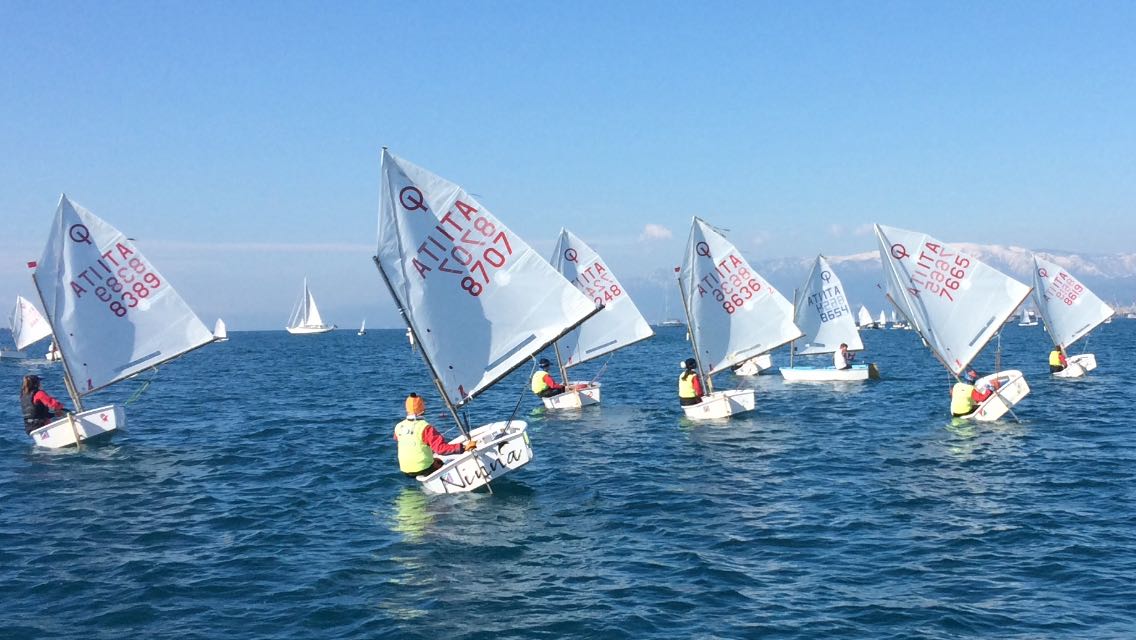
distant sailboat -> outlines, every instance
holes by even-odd
[[[554,268],[597,305],[604,305],[603,310],[554,343],[554,348],[561,372],[561,378],[566,388],[564,393],[542,399],[545,407],[551,409],[579,408],[601,403],[601,387],[600,382],[570,383],[567,376],[568,369],[653,336],[651,328],[619,281],[592,248],[568,230],[562,228],[551,262]]]
[[[817,257],[802,289],[795,295],[793,323],[804,332],[800,345],[790,351],[797,356],[818,355],[830,355],[839,350],[841,344],[846,344],[849,352],[862,351],[863,345],[841,282],[822,255]],[[879,377],[874,364],[857,364],[845,369],[837,369],[833,366],[809,366],[793,365],[791,360],[790,367],[781,367],[780,372],[786,381],[856,381]]]
[[[16,303],[10,316],[10,327],[16,351],[5,350],[0,353],[0,357],[8,359],[25,359],[27,355],[24,350],[39,341],[51,335],[51,327],[32,302],[21,296],[17,296]]]
[[[32,439],[39,446],[58,448],[109,435],[126,422],[123,406],[110,405],[86,411],[81,401],[85,396],[160,365],[214,341],[213,336],[166,279],[123,233],[62,195],[48,241],[32,277],[63,361],[65,385],[77,412],[31,432]],[[113,267],[114,274],[89,289],[79,274]]]
[[[686,325],[683,321],[672,316],[669,308],[670,286],[664,288],[664,319],[660,322],[658,326],[663,327],[682,327]]]
[[[857,323],[860,329],[866,329],[875,328],[875,324],[870,312],[865,305],[861,305],[857,313]]]
[[[316,334],[329,332],[335,329],[336,325],[325,325],[309,288],[305,277],[301,297],[291,316],[286,330],[292,334]]]
[[[472,491],[530,462],[533,454],[525,421],[508,419],[473,428],[457,414],[459,409],[598,311],[596,306],[463,188],[382,149],[382,182],[377,255],[373,259],[398,309],[410,329],[438,389],[462,434],[451,442],[475,441],[477,449],[448,458],[439,470],[418,479],[426,493],[447,493]]]
[[[1036,326],[1039,324],[1037,318],[1032,310],[1022,310],[1020,317],[1019,326],[1026,327]]]
[[[803,335],[792,322],[792,304],[754,270],[737,249],[720,231],[699,218],[694,217],[679,277],[679,287],[686,314],[699,375],[706,385],[706,392],[701,403],[682,407],[686,417],[693,420],[723,418],[753,410],[756,406],[754,389],[713,391],[712,376],[760,354],[766,353]]]
[[[881,311],[876,322],[876,327],[880,329],[885,329],[887,325],[887,316],[885,310],[881,310]]]
[[[357,334],[358,336],[362,336],[366,335],[365,324],[365,317],[362,321],[360,328]]]
[[[213,335],[216,341],[221,342],[228,340],[227,329],[223,320],[218,317],[213,331]]]
[[[875,229],[887,284],[888,298],[913,326],[943,365],[957,378],[1001,328],[1002,324],[1029,295],[1031,288],[1011,278],[973,257],[922,233],[877,225]],[[1007,370],[986,375],[975,383],[976,387],[997,383],[996,391],[973,412],[963,418],[981,421],[997,420],[1029,393],[1029,387],[1019,370]]]
[[[1097,366],[1095,355],[1088,353],[1070,356],[1067,351],[1072,344],[1084,337],[1095,328],[1112,317],[1115,311],[1061,266],[1034,255],[1034,297],[1042,320],[1048,333],[1054,344],[1067,358],[1067,368],[1052,374],[1056,377],[1070,378],[1083,376]]]

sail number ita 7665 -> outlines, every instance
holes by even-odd
[[[910,273],[910,280],[912,284],[932,294],[944,297],[953,302],[954,298],[953,292],[959,289],[970,265],[970,260],[957,253],[952,253],[938,243],[926,242],[916,259],[915,269]],[[904,251],[899,257],[904,258],[908,257]],[[912,288],[912,293],[918,294],[918,290]],[[897,253],[893,246],[893,256]]]
[[[163,285],[157,274],[153,272],[143,258],[130,247],[120,242],[94,260],[93,264],[82,270],[70,283],[70,287],[76,298],[81,300],[85,295],[93,294],[98,300],[106,305],[109,311],[118,317],[126,317],[128,313]]]
[[[436,268],[439,272],[452,274],[459,279],[459,286],[471,296],[479,296],[491,281],[491,274],[505,266],[513,252],[506,230],[472,206],[459,200],[453,205],[458,214],[451,210],[439,218],[439,222],[434,228],[438,237],[431,232],[411,257],[411,264],[423,279]]]

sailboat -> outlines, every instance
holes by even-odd
[[[223,320],[219,318],[216,321],[213,331],[213,335],[216,341],[221,342],[228,340],[227,329]]]
[[[1005,321],[1030,293],[1031,287],[1015,280],[969,255],[922,233],[879,225],[875,226],[889,299],[907,319],[947,370],[957,378],[997,333]],[[984,376],[975,383],[976,388],[997,384],[995,392],[965,419],[996,421],[1029,393],[1029,387],[1019,370],[1006,370]]]
[[[669,306],[670,290],[669,286],[664,288],[664,319],[657,325],[661,327],[681,327],[685,326],[682,320],[672,317]]]
[[[1039,321],[1032,310],[1022,310],[1018,326],[1026,327],[1037,326]]]
[[[887,318],[885,309],[881,311],[876,322],[876,327],[879,329],[885,329],[887,326]]]
[[[15,348],[15,352],[5,351],[3,357],[13,359],[23,359],[27,357],[24,349],[51,335],[51,327],[32,302],[21,296],[17,296],[16,303],[10,315],[10,327]]]
[[[360,329],[357,333],[358,336],[362,336],[366,335],[365,322],[365,318],[364,318],[361,323]]]
[[[700,378],[705,382],[708,392],[699,404],[683,406],[686,417],[694,420],[723,418],[755,409],[754,389],[713,391],[712,376],[759,354],[766,353],[804,334],[792,322],[792,304],[753,269],[736,248],[719,230],[695,216],[692,226],[678,280]]]
[[[793,323],[804,332],[803,344],[790,351],[797,356],[831,354],[838,351],[842,343],[847,344],[848,350],[853,352],[863,350],[863,345],[844,292],[843,285],[822,254],[816,258],[804,286],[795,296]],[[837,369],[833,366],[794,366],[791,361],[790,367],[781,367],[780,372],[786,381],[855,381],[878,377],[878,371],[874,364],[854,364],[848,369]]]
[[[1061,266],[1034,255],[1034,297],[1042,320],[1048,333],[1054,344],[1067,358],[1067,368],[1052,374],[1056,377],[1067,378],[1081,377],[1097,367],[1095,355],[1087,353],[1069,356],[1068,348],[1111,317],[1116,312]]]
[[[553,344],[565,389],[564,393],[550,397],[542,398],[544,406],[549,409],[579,408],[601,403],[601,384],[596,381],[581,383],[568,383],[568,369],[653,336],[653,331],[621,284],[597,253],[588,245],[569,231],[562,228],[551,261],[554,268],[597,305],[604,305],[603,310]]]
[[[290,317],[286,330],[292,334],[316,334],[329,332],[337,327],[333,325],[325,325],[307,284],[307,280],[305,277],[301,296]]]
[[[471,429],[466,415],[458,411],[536,354],[600,310],[519,237],[461,187],[390,153],[384,146],[381,164],[382,185],[376,266],[420,350],[442,398],[462,434],[452,442],[475,441],[478,448],[449,458],[435,473],[417,478],[427,493],[469,492],[529,463],[533,454],[525,421],[507,419]]]
[[[30,433],[37,446],[58,448],[108,436],[125,424],[125,412],[122,406],[112,405],[86,410],[82,398],[123,380],[152,369],[214,341],[213,336],[166,279],[123,233],[62,195],[46,247],[33,272],[33,281],[62,359],[65,385],[76,411]]]
[[[857,322],[860,329],[868,329],[875,328],[875,323],[867,306],[861,305],[857,313]]]

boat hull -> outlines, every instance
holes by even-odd
[[[876,364],[871,364],[852,365],[851,368],[838,370],[833,367],[782,367],[779,371],[786,382],[828,382],[859,381],[879,378],[879,373]]]
[[[773,364],[771,354],[766,353],[747,360],[740,365],[732,372],[738,376],[753,376],[758,375],[763,371],[771,368]]]
[[[116,405],[109,405],[100,408],[85,411],[61,418],[33,431],[29,434],[37,446],[54,449],[77,445],[76,434],[82,444],[90,441],[108,439],[120,427],[125,426],[126,421],[124,408]]]
[[[579,409],[586,406],[598,405],[601,400],[601,383],[568,383],[567,386],[570,390],[556,396],[541,398],[546,409]]]
[[[1030,389],[1022,373],[1017,370],[1008,370],[990,374],[981,378],[975,382],[975,387],[980,388],[997,380],[1000,384],[999,388],[972,413],[961,417],[962,419],[983,422],[989,422],[998,420],[1029,393]]]
[[[533,453],[525,422],[514,420],[507,423],[503,421],[487,424],[471,431],[471,438],[479,444],[476,450],[453,456],[446,456],[444,466],[431,475],[417,477],[424,491],[433,494],[460,493],[476,490],[531,461]],[[455,443],[466,442],[464,434],[450,442]]]
[[[755,409],[755,391],[751,389],[739,389],[735,390],[717,391],[703,397],[703,401],[696,405],[682,406],[685,417],[691,420],[709,420],[726,418]]]
[[[329,326],[325,325],[321,325],[319,326],[308,326],[286,327],[286,330],[291,334],[297,335],[310,334],[318,334],[330,332],[335,329],[334,325]]]
[[[1080,354],[1067,358],[1067,368],[1052,374],[1054,377],[1063,378],[1073,378],[1082,377],[1097,367],[1096,359],[1094,354]]]

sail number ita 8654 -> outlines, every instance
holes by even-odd
[[[145,299],[150,297],[163,283],[156,273],[152,271],[143,258],[130,247],[122,243],[116,243],[114,248],[103,253],[89,266],[80,272],[70,283],[70,287],[77,300],[92,293],[98,300],[106,305],[107,309],[117,317],[126,317],[130,310],[137,308]]]
[[[411,258],[411,264],[424,280],[433,269],[457,276],[460,288],[472,296],[479,296],[491,281],[491,274],[505,266],[513,252],[506,230],[473,206],[458,200],[451,211],[440,217],[434,229],[420,245]]]

